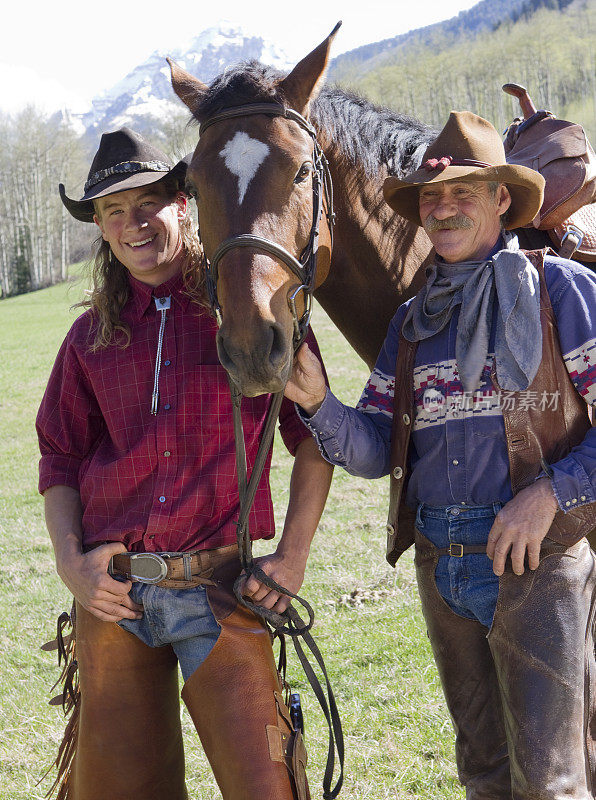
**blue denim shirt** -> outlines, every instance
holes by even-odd
[[[422,502],[431,506],[448,506],[453,504],[484,505],[511,500],[512,494],[502,408],[513,401],[512,393],[497,394],[489,377],[493,359],[492,339],[480,386],[473,396],[464,396],[455,361],[455,344],[458,316],[457,308],[450,322],[440,333],[418,344],[414,371],[415,409],[410,452],[410,477],[406,501],[413,507]],[[390,443],[398,336],[409,302],[399,308],[390,324],[386,339],[356,409],[345,406],[329,391],[320,409],[309,419],[301,412],[301,418],[314,435],[325,458],[355,475],[374,478],[388,474],[390,466]],[[574,384],[588,404],[596,405],[596,274],[570,260],[548,256],[545,260],[545,277],[557,325],[565,363]],[[596,501],[596,429],[591,429],[581,444],[562,460],[553,465],[553,488],[560,507],[564,511]],[[558,402],[559,398],[546,396],[539,397],[528,391],[519,393],[518,402],[545,407]]]

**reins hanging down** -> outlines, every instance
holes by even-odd
[[[249,531],[248,518],[272,440],[284,392],[273,394],[265,426],[250,478],[247,483],[246,455],[241,417],[241,394],[230,379],[233,407],[233,413],[240,500],[240,510],[237,535],[240,557],[244,572],[235,582],[234,591],[239,603],[264,619],[278,636],[290,636],[299,660],[311,687],[321,707],[329,728],[329,740],[327,760],[323,781],[323,800],[334,800],[340,792],[343,782],[344,745],[341,721],[322,655],[310,632],[314,619],[314,611],[308,602],[280,585],[255,564],[252,555],[252,542]],[[281,614],[253,603],[241,594],[241,590],[245,577],[254,577],[266,586],[299,602],[307,612],[308,622],[304,621],[296,609],[291,605]],[[314,658],[323,674],[326,694],[300,642],[300,637]],[[335,787],[331,788],[335,765],[335,753],[336,749],[339,763],[339,774]]]
[[[242,394],[228,375],[232,401],[240,506],[237,535],[240,558],[244,572],[233,587],[238,602],[262,618],[279,637],[289,636],[293,642],[298,658],[324,713],[329,729],[329,742],[327,760],[323,781],[323,800],[335,800],[343,785],[344,743],[340,717],[321,653],[310,633],[314,620],[314,611],[307,601],[279,585],[254,563],[248,519],[272,442],[284,392],[275,393],[272,397],[263,432],[251,474],[248,479],[245,443],[241,415]],[[218,265],[224,255],[233,249],[248,247],[266,252],[280,260],[296,275],[300,283],[288,299],[294,325],[293,350],[299,347],[308,332],[315,284],[320,220],[325,210],[332,242],[334,220],[332,183],[327,160],[320,147],[313,126],[297,112],[274,103],[244,105],[226,110],[201,123],[200,136],[211,125],[226,119],[257,114],[281,116],[296,122],[313,138],[313,206],[312,225],[308,243],[298,259],[277,243],[259,236],[244,234],[231,237],[220,244],[210,260],[205,259],[206,284],[212,309],[219,321],[221,312],[217,296]],[[308,621],[304,621],[292,604],[281,614],[254,604],[241,594],[241,586],[250,575],[268,587],[297,601],[307,613]],[[301,637],[323,674],[324,690],[300,642]],[[301,290],[304,294],[304,313],[299,317],[296,308],[296,298]],[[336,783],[332,789],[336,750],[339,764],[339,773]]]

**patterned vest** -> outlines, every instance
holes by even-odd
[[[513,401],[502,409],[507,443],[512,490],[514,495],[532,483],[543,469],[542,461],[553,464],[566,456],[572,448],[582,442],[591,424],[587,405],[574,386],[564,363],[557,332],[556,323],[544,277],[544,258],[549,250],[524,252],[526,256],[537,269],[540,277],[540,309],[543,343],[542,359],[537,373],[528,391],[558,397],[558,403],[551,408],[524,407],[512,393]],[[414,541],[415,512],[404,504],[409,446],[414,414],[414,387],[413,378],[415,358],[418,342],[408,342],[400,332],[396,372],[391,452],[390,501],[387,529],[387,559],[393,566],[401,555]],[[565,512],[558,510],[548,534],[549,538],[569,547],[588,534],[593,546],[596,542],[596,502]],[[500,391],[494,363],[491,375],[494,387]]]

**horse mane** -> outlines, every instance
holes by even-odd
[[[365,98],[336,85],[323,88],[311,107],[310,119],[318,129],[325,130],[342,154],[352,166],[363,168],[368,177],[373,178],[386,169],[389,174],[400,177],[416,169],[420,165],[423,155],[431,141],[436,138],[437,132],[429,126],[410,116],[374,104]]]
[[[361,168],[372,178],[385,171],[393,175],[401,176],[416,169],[421,162],[423,153],[438,133],[431,127],[410,116],[377,106],[365,98],[336,86],[325,87],[311,105],[309,117],[317,129],[325,131],[333,143],[350,165]],[[288,101],[279,85],[284,76],[282,72],[253,60],[235,65],[224,70],[211,84],[195,110],[194,117],[200,122],[230,107],[251,103],[274,102],[288,107]]]

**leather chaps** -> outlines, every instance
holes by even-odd
[[[75,625],[76,649],[81,695],[74,756],[70,773],[58,796],[70,800],[129,800],[136,797],[146,800],[187,800],[184,778],[184,759],[179,709],[177,659],[171,647],[152,648],[114,623],[104,623],[77,604]]]
[[[76,655],[81,689],[72,763],[57,796],[66,800],[130,800],[186,800],[184,756],[179,708],[177,659],[170,646],[152,648],[114,623],[104,623],[76,604]],[[237,557],[221,568],[217,586],[208,588],[209,601],[222,630],[211,653],[184,685],[182,693],[225,800],[310,800],[305,771],[306,753],[300,732],[294,731],[282,694],[268,631],[257,617],[239,606],[228,589],[241,569]]]
[[[466,788],[466,800],[590,800],[596,788],[596,668],[594,652],[594,621],[596,590],[596,559],[585,538],[569,549],[545,539],[538,569],[516,576],[509,563],[499,583],[499,598],[490,632],[478,622],[456,615],[439,595],[434,576],[437,558],[433,545],[416,530],[416,561],[417,577],[428,633],[456,734],[456,757],[460,781]]]
[[[224,800],[310,800],[305,770],[306,753],[300,732],[294,732],[273,657],[270,635],[259,618],[238,604],[231,591],[234,579],[240,573],[237,559],[218,572],[218,586],[206,588],[212,610],[221,627],[220,635],[210,654],[185,683],[182,694],[222,794]]]

